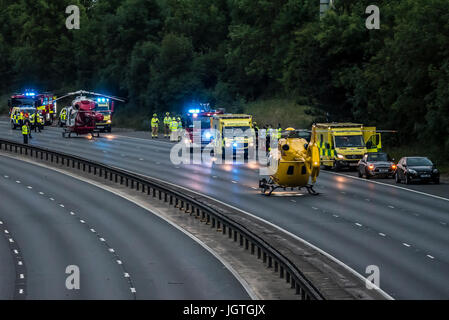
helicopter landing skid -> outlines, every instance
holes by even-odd
[[[276,189],[281,188],[285,190],[286,190],[286,187],[275,184],[271,178],[268,182],[266,179],[263,179],[259,181],[259,186],[261,189],[262,194],[266,196],[270,196]],[[315,196],[320,194],[314,190],[313,185],[307,185],[303,188],[306,188],[309,194]],[[299,187],[298,190],[301,190],[303,187]]]

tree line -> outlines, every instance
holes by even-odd
[[[243,103],[278,96],[288,96],[322,111],[333,121],[357,121],[382,128],[399,130],[397,137],[398,143],[421,143],[435,146],[435,152],[447,155],[449,151],[449,10],[447,0],[335,0],[334,8],[319,18],[319,0],[33,0],[0,0],[0,93],[6,93],[28,87],[50,90],[85,88],[128,97],[130,102],[125,106],[130,112],[147,115],[168,110],[180,111],[186,104],[194,101],[203,102],[237,111]],[[65,8],[70,5],[78,5],[81,11],[80,30],[67,30]],[[380,8],[381,30],[367,30],[365,8],[374,4]]]

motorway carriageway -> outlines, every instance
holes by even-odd
[[[365,277],[367,266],[376,265],[380,270],[380,287],[395,299],[449,299],[449,216],[448,185],[415,187],[425,193],[427,187],[438,188],[437,198],[408,190],[402,184],[400,188],[386,184],[378,183],[322,171],[315,188],[321,194],[316,197],[303,192],[295,192],[287,194],[277,193],[270,197],[263,196],[258,189],[258,167],[251,164],[219,165],[175,165],[171,163],[169,155],[172,144],[162,139],[156,140],[140,139],[112,134],[107,134],[92,140],[83,137],[63,139],[59,128],[47,128],[40,134],[33,134],[32,144],[83,157],[173,183],[221,201],[268,221],[325,251]],[[0,137],[18,141],[22,139],[19,131],[10,130],[8,122],[0,122]]]
[[[0,155],[0,234],[0,299],[24,298],[31,299],[236,299],[249,299],[248,294],[234,276],[216,257],[184,233],[152,213],[121,197],[96,186],[50,169]],[[66,289],[66,268],[70,265],[78,266],[80,273],[80,290],[70,290]],[[15,280],[26,283],[25,287],[15,287]]]

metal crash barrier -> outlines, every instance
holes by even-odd
[[[304,276],[293,263],[267,242],[241,224],[236,222],[212,208],[198,201],[176,187],[168,186],[152,180],[127,171],[76,156],[54,151],[44,148],[23,144],[8,140],[0,139],[0,151],[5,151],[69,168],[76,169],[102,178],[146,194],[151,198],[155,198],[188,214],[215,229],[234,241],[238,245],[244,248],[248,253],[258,258],[267,268],[271,269],[289,284],[292,289],[292,293],[303,300],[324,300],[323,296],[317,290]]]

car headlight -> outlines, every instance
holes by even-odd
[[[411,174],[417,174],[417,172],[416,171],[412,169],[408,169],[408,172]]]
[[[110,124],[111,122],[111,120],[107,120],[107,123]]]
[[[337,154],[337,158],[340,159],[344,159],[344,156],[341,154]]]

